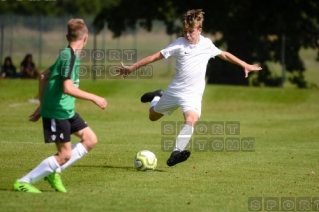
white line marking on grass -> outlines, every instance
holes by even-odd
[[[15,104],[10,104],[9,107],[17,107],[22,106],[30,103],[13,103]]]
[[[10,104],[9,107],[17,107],[29,104],[39,104],[39,101],[35,99],[31,99],[27,102],[19,103]]]
[[[22,144],[20,143],[27,144],[42,144],[44,143],[34,142],[16,142],[4,141],[0,141],[0,143],[9,144],[15,144],[19,143]]]

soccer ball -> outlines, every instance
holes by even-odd
[[[136,156],[135,155],[134,164],[135,166],[138,171],[151,171],[155,170],[155,169],[157,165],[157,159],[154,153],[150,151],[146,150],[141,150],[143,151],[138,152]]]

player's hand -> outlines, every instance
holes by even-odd
[[[117,68],[119,69],[117,71],[119,72],[114,76],[118,76],[123,75],[123,78],[126,78],[129,74],[135,70],[134,66],[125,66],[121,61],[121,66]]]
[[[248,76],[248,73],[252,71],[258,71],[262,69],[259,65],[251,65],[247,64],[244,69],[245,73],[245,78],[249,77]]]
[[[40,105],[34,112],[33,114],[29,116],[29,121],[35,122],[38,121],[41,116],[40,113],[41,109]]]
[[[98,96],[95,96],[95,98],[93,100],[94,103],[102,109],[105,109],[107,105],[107,101],[103,98]]]

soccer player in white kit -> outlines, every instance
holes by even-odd
[[[248,73],[252,71],[258,71],[262,69],[257,65],[251,65],[246,63],[228,52],[218,49],[209,38],[206,38],[201,35],[202,29],[202,25],[204,12],[200,9],[194,9],[186,12],[182,17],[183,31],[184,36],[179,38],[164,49],[156,53],[141,60],[130,66],[125,66],[122,62],[118,75],[123,75],[124,78],[132,72],[145,65],[172,56],[176,56],[176,74],[173,80],[165,91],[160,89],[152,92],[145,93],[141,98],[142,103],[150,102],[149,117],[150,121],[157,121],[166,114],[170,115],[181,106],[185,122],[183,127],[182,127],[176,140],[174,149],[167,161],[167,166],[173,166],[179,163],[187,160],[190,155],[190,151],[184,150],[191,138],[195,126],[201,114],[201,102],[206,83],[205,78],[207,64],[210,58],[217,56],[226,61],[239,65],[244,69],[245,77],[248,77]]]

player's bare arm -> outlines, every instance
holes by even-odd
[[[48,68],[47,70],[41,73],[39,77],[39,99],[41,104],[43,98],[44,92],[46,88],[48,81],[50,77],[51,72]]]
[[[121,62],[121,67],[119,67],[119,74],[118,72],[117,76],[122,75],[126,76],[130,74],[132,72],[143,66],[144,66],[162,59],[165,57],[160,53],[162,52],[158,52],[145,58],[141,60],[130,66],[126,66],[122,63]]]
[[[38,121],[41,116],[40,114],[42,101],[44,92],[46,88],[50,75],[51,72],[48,68],[47,70],[41,73],[39,77],[39,97],[40,105],[29,117],[29,121],[35,122]]]
[[[64,93],[74,97],[86,100],[88,100],[92,101],[98,106],[102,109],[106,109],[105,108],[107,105],[107,103],[105,99],[94,94],[89,93],[82,90],[76,87],[71,79],[65,79],[63,83],[63,91]]]
[[[242,67],[244,69],[245,73],[245,78],[249,77],[248,76],[248,73],[252,71],[258,71],[262,69],[260,66],[255,64],[253,65],[248,64],[238,58],[230,53],[225,51],[222,51],[220,55],[218,55],[218,57],[224,60],[232,63]]]

